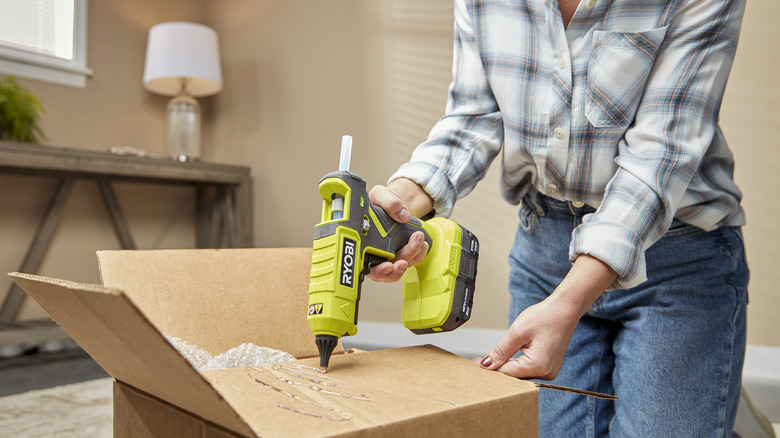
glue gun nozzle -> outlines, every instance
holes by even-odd
[[[326,335],[316,335],[315,340],[319,351],[320,361],[320,368],[321,372],[325,372],[328,367],[330,358],[333,351],[335,347],[338,343],[338,339],[336,336]]]

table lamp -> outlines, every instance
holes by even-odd
[[[149,30],[143,81],[147,90],[155,93],[174,97],[168,103],[168,147],[172,158],[178,161],[198,160],[200,155],[200,106],[194,97],[211,95],[221,91],[222,84],[217,33],[211,28],[201,24],[182,22],[168,22],[155,25]]]

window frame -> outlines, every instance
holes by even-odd
[[[91,76],[93,72],[87,66],[87,0],[74,0],[74,26],[73,59],[68,60],[23,49],[0,44],[0,73],[13,76],[80,88],[85,88],[87,77]]]

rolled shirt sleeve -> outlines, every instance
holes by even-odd
[[[637,285],[646,280],[645,251],[666,232],[678,211],[683,211],[682,219],[707,230],[726,224],[740,224],[745,221],[738,204],[741,194],[731,180],[733,162],[717,123],[721,102],[736,48],[744,5],[742,1],[714,1],[693,0],[682,3],[665,32],[665,37],[657,53],[632,124],[618,144],[617,169],[605,190],[603,201],[595,213],[587,216],[573,233],[569,256],[574,261],[579,254],[590,254],[610,265],[619,275],[614,287],[625,288]],[[698,205],[701,193],[706,193],[705,201],[711,208]]]

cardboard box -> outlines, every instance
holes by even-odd
[[[537,389],[533,384],[481,369],[477,364],[432,346],[425,346],[346,354],[339,345],[324,376],[311,370],[318,365],[318,352],[306,320],[311,249],[233,249],[219,250],[102,251],[97,254],[103,285],[90,285],[18,273],[10,274],[114,379],[114,436],[283,436],[287,437],[354,436],[398,437],[403,436],[537,436]],[[289,352],[300,360],[275,365],[197,372],[162,335],[178,337],[216,354],[248,342]]]

